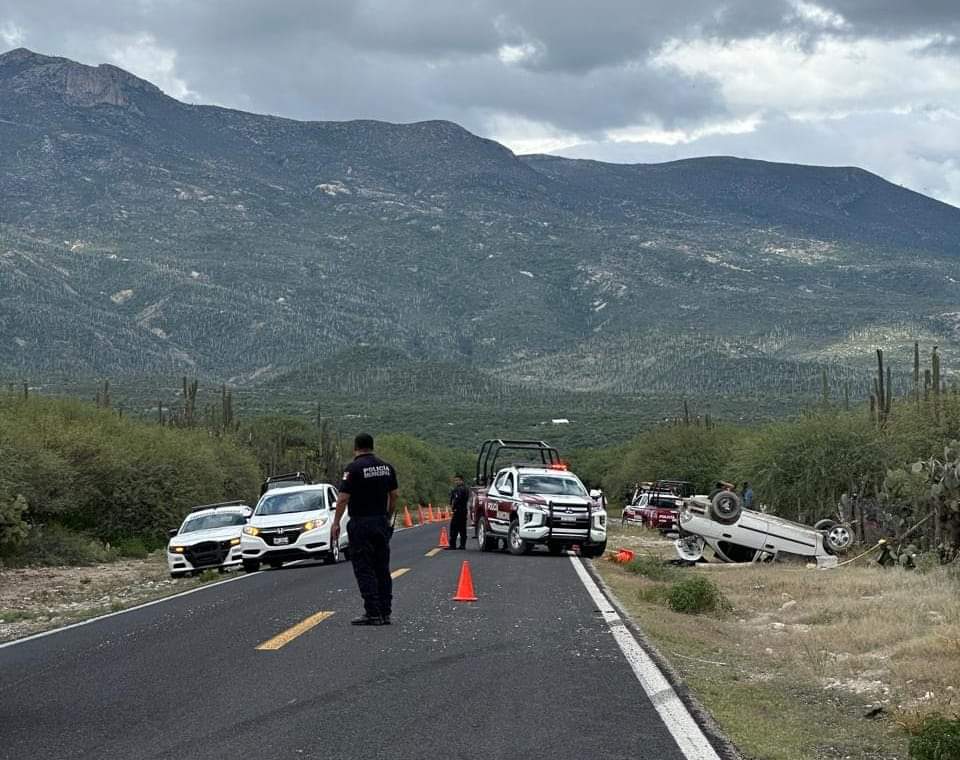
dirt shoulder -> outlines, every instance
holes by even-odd
[[[145,559],[125,560],[87,567],[48,567],[0,569],[0,642],[13,640],[180,592],[221,577],[215,572],[196,578],[171,580],[161,551]]]
[[[665,568],[657,559],[672,558],[672,544],[643,529],[616,529],[609,548],[630,547],[647,558],[653,566],[642,575],[610,561],[595,562],[598,571],[652,643],[672,665],[745,757],[767,760],[907,759],[908,729],[933,711],[954,716],[960,709],[960,583],[939,569],[925,574],[858,564],[827,571],[807,569],[803,563],[736,567]],[[661,592],[692,573],[710,577],[733,606],[732,612],[718,615],[687,615],[670,611]]]

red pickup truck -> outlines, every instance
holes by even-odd
[[[468,511],[481,551],[496,551],[503,543],[511,554],[528,554],[537,546],[545,546],[553,555],[575,546],[579,546],[581,556],[600,557],[606,549],[607,514],[602,493],[598,491],[589,492],[577,476],[569,471],[554,448],[541,441],[491,439],[482,444],[478,457],[475,486],[471,487]],[[498,465],[496,460],[506,452],[525,458],[525,462]]]

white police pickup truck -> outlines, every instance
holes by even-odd
[[[251,508],[241,502],[226,502],[199,506],[192,509],[179,528],[171,530],[167,550],[167,560],[171,577],[176,578],[198,573],[203,570],[215,568],[222,572],[232,566],[241,565],[240,543],[242,530],[252,512]]]

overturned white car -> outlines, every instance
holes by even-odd
[[[701,560],[706,546],[710,547],[718,559],[725,562],[748,562],[772,560],[782,553],[814,558],[819,568],[837,565],[836,555],[849,547],[854,537],[847,525],[831,520],[822,520],[812,527],[761,512],[743,509],[738,495],[731,491],[722,491],[712,497],[696,496],[684,500],[678,516],[680,537],[674,542],[680,559],[692,562]]]

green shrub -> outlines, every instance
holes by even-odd
[[[115,541],[112,545],[113,549],[118,556],[126,558],[144,559],[149,556],[150,551],[142,539],[137,537],[132,538],[126,538]]]
[[[116,553],[99,541],[86,534],[76,532],[57,524],[51,524],[44,526],[35,526],[14,553],[5,557],[5,561],[12,566],[23,565],[90,565],[115,560]]]
[[[731,605],[712,581],[701,575],[696,575],[673,584],[670,589],[668,601],[671,609],[677,612],[689,614],[697,614],[718,611],[727,611],[731,609]]]
[[[917,735],[911,738],[909,746],[909,756],[914,760],[955,760],[960,757],[960,720],[954,719],[948,719],[935,714],[927,719]]]
[[[658,584],[648,584],[641,587],[637,593],[638,599],[643,602],[660,605],[668,605],[670,600],[671,587],[664,584],[656,583]]]
[[[647,578],[656,581],[663,581],[670,580],[676,576],[676,568],[662,560],[654,557],[641,556],[636,558],[631,562],[626,565],[626,569],[630,572]]]

